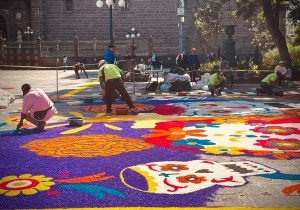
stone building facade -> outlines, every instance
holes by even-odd
[[[0,23],[2,34],[9,41],[17,41],[17,30],[25,31],[28,25],[33,29],[32,41],[39,35],[43,41],[53,41],[58,39],[62,42],[72,41],[75,35],[81,40],[90,41],[95,39],[100,40],[109,41],[109,8],[105,5],[101,8],[96,7],[96,0],[0,0]],[[146,42],[149,37],[153,37],[153,50],[159,55],[176,55],[179,50],[179,27],[178,29],[179,18],[177,14],[177,8],[182,0],[126,0],[128,6],[124,9],[116,6],[113,11],[113,27],[114,35],[117,44],[129,42],[125,37],[128,31],[133,27],[139,30],[141,37],[137,42]],[[236,33],[233,37],[236,42],[236,50],[237,54],[250,54],[254,52],[254,48],[251,44],[252,33],[249,29],[249,23],[244,23],[243,21],[232,16],[232,12],[235,8],[235,1],[231,1],[222,8],[222,13],[221,24],[224,26],[230,24],[236,25]],[[197,42],[197,33],[201,33],[194,26],[194,9],[198,1],[194,0],[184,0],[185,8],[185,21],[183,24],[183,34],[184,46],[187,48],[201,44]],[[222,49],[222,43],[226,35],[220,35],[219,43]],[[147,50],[141,50],[136,53],[146,54]],[[199,54],[204,54],[204,52],[199,52]]]

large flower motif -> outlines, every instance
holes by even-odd
[[[257,132],[267,134],[272,134],[283,135],[300,134],[300,130],[297,128],[288,127],[276,126],[270,126],[266,127],[257,127],[253,129],[251,129],[255,132]]]
[[[183,130],[183,128],[181,127],[172,127],[174,128],[170,128],[167,130],[155,129],[151,131],[154,133],[144,135],[143,137],[148,138],[165,137],[167,141],[168,140],[172,140],[170,141],[182,139],[186,137],[186,136],[190,136],[203,137],[207,135],[200,133],[206,131],[204,130],[198,129],[194,130]]]
[[[202,140],[191,138],[187,138],[189,139],[185,139],[174,141],[172,143],[173,146],[182,146],[194,148],[204,148],[204,146],[210,145],[214,145],[216,144],[207,139],[200,139]]]
[[[257,140],[257,142],[259,142],[254,144],[265,148],[271,149],[286,150],[299,150],[300,148],[300,141],[297,139],[285,139],[269,138],[271,139],[263,140]]]
[[[181,183],[189,183],[200,184],[202,182],[206,181],[205,177],[201,176],[202,177],[199,177],[195,175],[188,175],[184,176],[181,176],[177,177],[177,180]]]
[[[32,141],[26,144],[21,146],[21,148],[27,149],[41,156],[46,156],[59,158],[66,157],[83,157],[87,158],[103,156],[101,157],[108,157],[130,152],[136,152],[152,148],[153,146],[138,139],[132,138],[126,138],[122,136],[114,135],[105,135],[87,134],[89,135],[75,136],[70,136],[72,135],[58,137],[50,139],[41,139]]]
[[[177,172],[185,170],[189,170],[189,169],[186,165],[180,164],[168,164],[160,166],[161,171],[170,171]]]
[[[217,146],[210,146],[206,147],[202,149],[199,150],[203,151],[207,153],[216,154],[218,154],[216,155],[223,154],[237,155],[241,155],[245,154],[243,148],[233,147]]]
[[[19,176],[9,176],[3,177],[0,181],[0,194],[4,194],[7,196],[16,196],[22,193],[25,195],[31,195],[35,194],[39,191],[43,191],[48,190],[51,188],[49,187],[55,184],[55,183],[51,181],[53,179],[50,177],[46,177],[43,175],[37,175],[33,176],[30,174],[23,174]]]

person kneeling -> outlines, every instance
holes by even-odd
[[[284,77],[280,71],[275,72],[277,73],[272,73],[266,76],[261,82],[261,88],[257,88],[257,95],[262,94],[273,95],[283,95],[283,91],[282,90],[278,91],[274,91],[274,88],[278,82],[279,81]]]
[[[209,79],[208,86],[209,91],[211,92],[211,96],[215,96],[213,95],[216,94],[219,96],[223,95],[220,93],[224,90],[226,83],[226,77],[225,79],[223,71],[218,71],[218,72],[213,74]]]
[[[24,97],[23,99],[23,103],[21,117],[16,129],[19,130],[23,125],[23,123],[24,119],[25,119],[33,124],[37,126],[38,129],[43,130],[46,124],[46,121],[53,117],[57,112],[56,108],[55,108],[53,103],[45,93],[44,91],[40,89],[32,90],[30,85],[28,84],[23,84],[21,88]]]

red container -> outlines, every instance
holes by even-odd
[[[128,109],[127,108],[117,107],[116,110],[116,114],[119,115],[127,115],[128,113]]]
[[[178,92],[178,96],[186,96],[188,94],[183,92]]]

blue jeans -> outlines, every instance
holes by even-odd
[[[262,92],[260,93],[271,95],[273,95],[273,87],[268,84],[264,82],[261,82],[261,84]]]
[[[215,89],[219,91],[221,93],[224,89],[226,85],[226,81],[222,81],[219,85],[210,85],[209,83],[208,87],[209,91],[213,94],[215,94],[214,89],[215,86]]]

